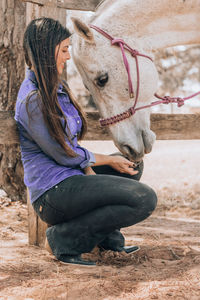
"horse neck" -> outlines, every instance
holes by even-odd
[[[176,0],[178,1],[170,0],[122,0],[107,0],[97,11],[92,20],[92,23],[103,28],[116,37],[125,37],[130,38],[139,46],[147,51],[151,51],[177,45],[198,44],[200,43],[200,24],[199,20],[200,10],[200,0]]]

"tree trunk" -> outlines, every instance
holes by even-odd
[[[1,0],[0,3],[0,111],[5,111],[14,110],[18,91],[21,83],[23,81],[25,73],[25,64],[23,56],[23,50],[22,46],[23,38],[23,34],[27,24],[33,19],[38,17],[45,16],[51,17],[59,20],[64,26],[66,23],[66,10],[52,7],[44,7],[24,2],[20,0]],[[26,202],[26,188],[23,182],[23,169],[20,157],[20,151],[19,146],[14,140],[13,143],[8,142],[0,143],[0,188],[4,189],[5,191],[11,199]],[[0,130],[5,130],[1,125],[0,123]]]
[[[0,3],[0,63],[0,109],[2,111],[14,110],[18,90],[24,77],[25,70],[22,46],[23,33],[25,26],[26,19],[25,18],[25,11],[26,5],[19,0],[1,0]],[[20,155],[19,145],[15,143],[11,144],[3,143],[5,144],[0,144],[0,187],[3,188],[12,199],[20,199],[25,201],[25,187],[23,181],[23,170]],[[1,125],[0,130],[4,130]]]
[[[13,110],[15,105],[16,97],[19,87],[24,76],[24,64],[22,47],[22,43],[23,33],[25,26],[25,4],[18,0],[0,0],[0,29],[1,27],[0,36],[0,84],[1,88],[0,95],[0,110]]]

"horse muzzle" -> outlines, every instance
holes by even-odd
[[[118,149],[122,152],[124,156],[128,158],[130,161],[139,162],[143,159],[144,155],[151,152],[156,137],[155,133],[150,130],[145,130],[144,132],[143,130],[139,136],[137,135],[133,140],[125,142],[115,142],[116,145]]]

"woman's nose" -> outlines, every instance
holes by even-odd
[[[67,60],[69,60],[71,57],[70,53],[68,52],[66,59]]]

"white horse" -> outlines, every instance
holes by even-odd
[[[124,64],[120,48],[115,45],[111,45],[111,41],[88,25],[91,24],[96,25],[115,38],[122,38],[131,47],[136,50],[153,58],[153,52],[162,48],[178,45],[195,44],[200,43],[200,0],[142,0],[105,0],[100,4],[95,13],[88,21],[87,24],[76,18],[72,19],[76,33],[73,37],[73,58],[82,78],[84,84],[90,91],[102,117],[109,118],[115,115],[122,113],[134,105],[135,98],[129,98],[129,89],[127,73]],[[116,146],[124,154],[131,160],[140,161],[145,153],[150,153],[156,135],[150,130],[150,109],[138,110],[134,115],[126,119],[108,126]],[[137,106],[148,104],[154,100],[154,94],[157,90],[158,76],[154,63],[148,58],[142,56],[138,56],[140,83],[139,94]],[[137,79],[136,64],[135,60],[128,51],[125,51],[128,61],[134,91],[137,91]]]

